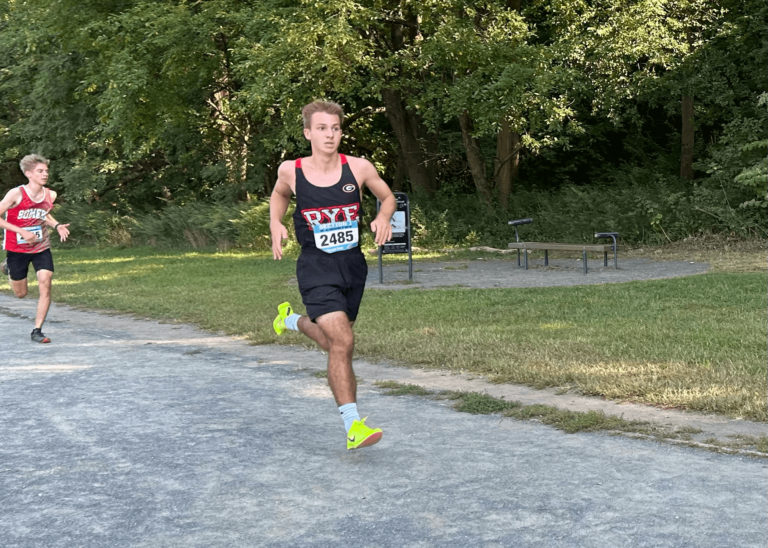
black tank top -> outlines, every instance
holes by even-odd
[[[329,187],[319,187],[312,184],[304,176],[300,159],[295,160],[296,180],[295,190],[296,200],[296,207],[293,217],[297,239],[303,251],[311,251],[324,252],[317,248],[313,226],[333,223],[356,223],[357,245],[333,253],[360,253],[361,225],[363,214],[360,187],[351,171],[345,155],[340,154],[342,173],[339,182]],[[344,248],[343,240],[338,246]],[[340,241],[345,238],[338,234]]]

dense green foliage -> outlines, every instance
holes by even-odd
[[[82,239],[125,244],[132,241],[259,246],[264,237],[263,200],[269,195],[279,162],[309,152],[300,130],[299,108],[315,97],[339,101],[347,111],[343,151],[370,158],[394,186],[413,193],[422,244],[503,243],[511,235],[504,223],[510,216],[536,216],[536,237],[586,240],[594,230],[619,230],[627,241],[676,239],[696,232],[719,231],[765,235],[766,192],[768,185],[768,81],[766,77],[768,7],[761,0],[556,0],[413,1],[207,0],[127,0],[116,2],[57,0],[0,0],[0,191],[25,181],[15,165],[32,150],[52,158],[52,185],[83,227]],[[683,96],[694,101],[692,158],[681,151]],[[504,184],[501,167],[515,157],[520,162]],[[681,165],[691,160],[694,177],[681,179]]]

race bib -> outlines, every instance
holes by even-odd
[[[327,253],[333,253],[357,247],[359,237],[357,220],[313,225],[313,229],[315,242],[317,248]]]
[[[37,243],[41,243],[43,236],[42,230],[42,226],[37,225],[39,226],[23,227],[23,228],[28,231],[32,233],[37,237]],[[16,233],[17,239],[17,244],[27,244],[28,242],[18,233]]]

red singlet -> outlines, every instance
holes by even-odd
[[[34,232],[38,235],[39,241],[33,245],[25,242],[20,234],[4,229],[4,237],[3,250],[21,253],[40,253],[50,247],[50,239],[46,221],[46,217],[53,207],[53,203],[48,189],[44,187],[44,197],[39,203],[31,200],[22,184],[21,188],[22,200],[18,205],[7,210],[5,220],[15,226]]]

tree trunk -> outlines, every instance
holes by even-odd
[[[264,194],[267,199],[269,199],[277,180],[278,171],[282,158],[280,154],[274,152],[270,154],[268,162],[265,167],[264,172],[265,190]]]
[[[692,95],[683,95],[682,100],[682,124],[681,133],[682,137],[680,177],[685,179],[694,180],[694,171],[692,166],[694,158],[694,100]]]
[[[476,139],[472,136],[473,126],[473,122],[466,110],[459,117],[463,143],[471,173],[477,189],[480,194],[484,199],[489,210],[492,206],[492,198],[486,177],[486,166]]]
[[[436,175],[437,171],[437,158],[440,156],[439,151],[439,131],[431,132],[423,123],[422,117],[415,112],[407,111],[410,119],[413,133],[418,140],[424,161],[425,169],[429,178],[429,185],[435,192],[440,188],[440,184]]]
[[[503,209],[506,210],[508,205],[508,199],[512,191],[514,183],[517,177],[519,166],[520,136],[518,132],[511,131],[509,124],[506,120],[502,120],[501,125],[501,129],[497,136],[497,152],[495,166],[495,178],[499,194],[499,200]]]
[[[414,133],[410,115],[404,105],[399,90],[385,89],[381,91],[386,110],[386,115],[389,120],[399,144],[408,177],[413,188],[420,188],[430,193],[435,192],[435,179],[430,173],[426,165],[426,160],[417,137]]]
[[[405,164],[401,150],[398,147],[397,154],[397,161],[394,179],[392,185],[392,191],[395,192],[403,190],[407,172]]]

